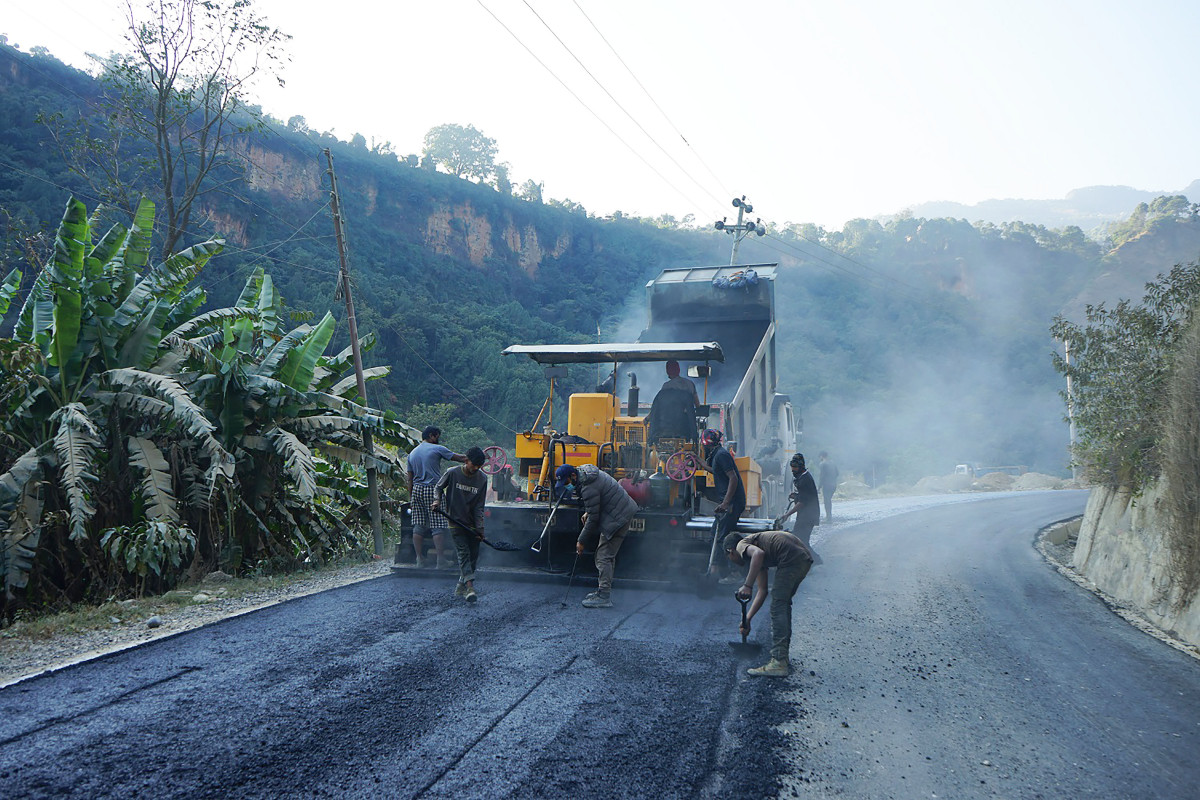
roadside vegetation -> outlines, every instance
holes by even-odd
[[[72,197],[57,234],[53,254],[35,277],[9,338],[0,342],[0,404],[6,419],[0,447],[0,518],[7,522],[0,548],[6,610],[161,591],[220,566],[232,571],[319,563],[358,546],[358,536],[349,523],[365,500],[363,432],[369,430],[394,448],[375,455],[385,475],[399,467],[396,454],[420,441],[414,431],[390,415],[359,404],[349,349],[326,356],[335,326],[332,315],[294,325],[268,274],[255,270],[233,306],[200,312],[207,294],[193,283],[205,263],[221,251],[220,239],[200,243],[153,265],[148,251],[154,206],[144,199],[131,226],[96,230],[97,217]],[[16,271],[4,281],[0,305],[7,307],[20,285]],[[378,366],[369,377],[380,378],[388,369]]]
[[[1140,304],[1123,300],[1113,307],[1088,306],[1086,323],[1074,324],[1057,317],[1051,332],[1068,345],[1070,358],[1055,356],[1055,367],[1071,381],[1071,393],[1063,395],[1073,412],[1079,435],[1072,455],[1089,482],[1114,488],[1125,487],[1138,494],[1152,482],[1165,481],[1170,518],[1167,536],[1170,576],[1182,591],[1176,600],[1182,608],[1200,589],[1200,313],[1200,262],[1177,266],[1148,285]]]

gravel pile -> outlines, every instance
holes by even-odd
[[[112,616],[112,627],[76,632],[63,632],[44,639],[36,639],[11,628],[0,634],[0,686],[11,684],[22,678],[193,629],[227,618],[292,599],[390,573],[390,558],[368,563],[326,570],[290,580],[287,584],[233,597],[223,597],[226,591],[219,580],[208,580],[200,587],[176,591],[170,594],[190,596],[154,606],[139,619],[122,621]]]

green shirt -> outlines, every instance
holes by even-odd
[[[746,559],[746,548],[751,545],[758,547],[764,551],[764,567],[773,567],[788,566],[804,561],[812,563],[813,559],[811,553],[799,538],[790,533],[782,531],[765,531],[744,536],[737,546],[737,551],[742,558]]]

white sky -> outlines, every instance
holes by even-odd
[[[695,215],[700,223],[736,213],[728,203],[733,194],[745,194],[763,219],[840,226],[849,218],[891,213],[924,201],[978,202],[990,198],[1057,198],[1078,187],[1106,184],[1175,192],[1200,177],[1200,101],[1194,85],[1200,6],[1195,0],[764,0],[738,3],[707,0],[350,0],[257,0],[268,19],[293,37],[283,91],[264,81],[258,101],[279,119],[302,114],[313,129],[392,142],[398,154],[418,153],[426,130],[441,123],[472,124],[496,141],[515,181],[544,180],[546,197],[573,199],[595,213]],[[113,0],[0,0],[0,31],[26,52],[40,44],[66,62],[86,68],[85,51],[104,53],[121,48],[120,3]],[[542,25],[532,7],[651,137],[644,135]],[[492,17],[493,13],[596,113],[594,117]],[[666,121],[588,22],[588,16],[671,120]]]

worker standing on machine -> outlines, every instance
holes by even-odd
[[[719,431],[709,428],[702,433],[701,440],[705,453],[707,469],[712,474],[714,482],[713,493],[708,499],[718,502],[714,512],[715,518],[713,547],[734,531],[746,505],[746,494],[739,471],[732,455],[721,445],[722,435]]]
[[[598,573],[598,589],[584,598],[582,605],[589,608],[612,608],[611,593],[616,557],[633,518],[639,509],[638,505],[617,481],[594,465],[585,464],[569,470],[560,467],[558,473],[568,483],[573,486],[585,510],[583,526],[576,545],[577,555],[581,555],[586,548],[594,548],[596,569]]]
[[[724,538],[723,546],[728,560],[735,565],[749,565],[744,583],[735,592],[739,600],[749,600],[754,586],[754,596],[745,621],[739,632],[744,636],[749,634],[751,621],[763,604],[768,593],[768,572],[770,567],[777,567],[771,594],[771,615],[772,646],[768,663],[761,667],[747,669],[750,676],[786,677],[790,670],[789,654],[792,627],[791,606],[794,595],[813,563],[813,554],[798,538],[784,531],[766,531],[743,536],[734,532]]]

